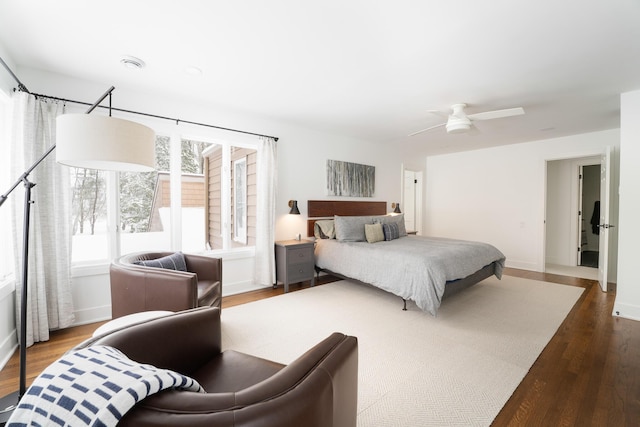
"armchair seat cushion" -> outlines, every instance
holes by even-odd
[[[202,381],[201,386],[205,389],[207,393],[213,393],[236,392],[254,385],[270,377],[285,367],[285,365],[250,355],[231,350],[226,350],[191,374],[196,381]]]

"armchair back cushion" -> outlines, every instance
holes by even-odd
[[[138,312],[155,310],[180,311],[203,306],[210,306],[221,307],[222,289],[222,260],[218,258],[189,254],[181,254],[184,259],[186,271],[140,265],[138,263],[175,256],[173,252],[145,252],[126,255],[112,262],[110,268],[110,274],[112,309],[112,319]]]

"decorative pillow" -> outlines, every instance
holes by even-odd
[[[176,252],[176,253],[163,257],[150,260],[143,260],[135,261],[134,264],[149,267],[161,268],[174,270],[181,271],[187,271],[185,258],[182,252]]]
[[[382,224],[365,224],[365,233],[366,239],[368,243],[374,243],[384,241],[385,237],[383,231]]]
[[[314,224],[314,236],[319,239],[335,239],[336,237],[334,220],[317,220]]]
[[[382,224],[382,226],[384,237],[384,241],[388,241],[400,238],[399,232],[399,228],[397,224],[398,223],[384,223],[386,224]]]
[[[336,216],[334,217],[335,227],[336,239],[340,241],[364,241],[366,240],[364,224],[373,224],[372,216]]]
[[[395,223],[398,225],[399,237],[407,236],[404,218],[404,213],[400,214],[388,215],[381,216],[377,216],[373,218],[375,222],[383,224],[390,223]]]

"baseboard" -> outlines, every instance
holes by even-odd
[[[535,263],[523,261],[511,260],[507,259],[505,263],[505,267],[525,270],[534,271],[544,271]]]
[[[258,285],[255,284],[251,281],[247,281],[243,282],[238,282],[231,284],[224,284],[222,292],[223,296],[224,297],[237,294],[258,290],[267,288],[270,286]]]
[[[75,320],[72,326],[76,326],[99,322],[111,319],[111,305],[106,305],[102,306],[96,307],[80,310],[77,310],[74,312],[75,316]]]
[[[636,321],[640,321],[640,306],[634,305],[625,304],[615,302],[612,315],[618,317]]]
[[[15,329],[0,345],[0,370],[4,368],[4,367],[10,359],[18,347],[17,336]]]
[[[74,312],[75,316],[75,320],[72,326],[77,326],[99,322],[111,319],[111,305],[105,305],[81,310],[77,310]],[[247,281],[243,282],[238,282],[231,284],[225,284],[223,287],[223,296],[227,296],[247,292],[263,289],[269,286],[256,285],[251,281]]]

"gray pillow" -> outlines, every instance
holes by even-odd
[[[135,261],[134,264],[149,267],[161,268],[174,270],[181,271],[187,271],[185,258],[182,252],[176,252],[176,253],[163,257],[150,260],[143,260]]]
[[[365,230],[365,224],[373,224],[373,217],[369,216],[336,216],[334,218],[336,237],[337,240],[342,241],[366,241]]]
[[[373,217],[374,222],[384,224],[395,223],[398,227],[399,237],[407,236],[404,218],[404,213],[400,213],[402,214],[377,216]]]
[[[387,241],[397,239],[400,237],[397,223],[387,223],[385,224],[381,224],[381,226],[383,230],[384,240]]]

